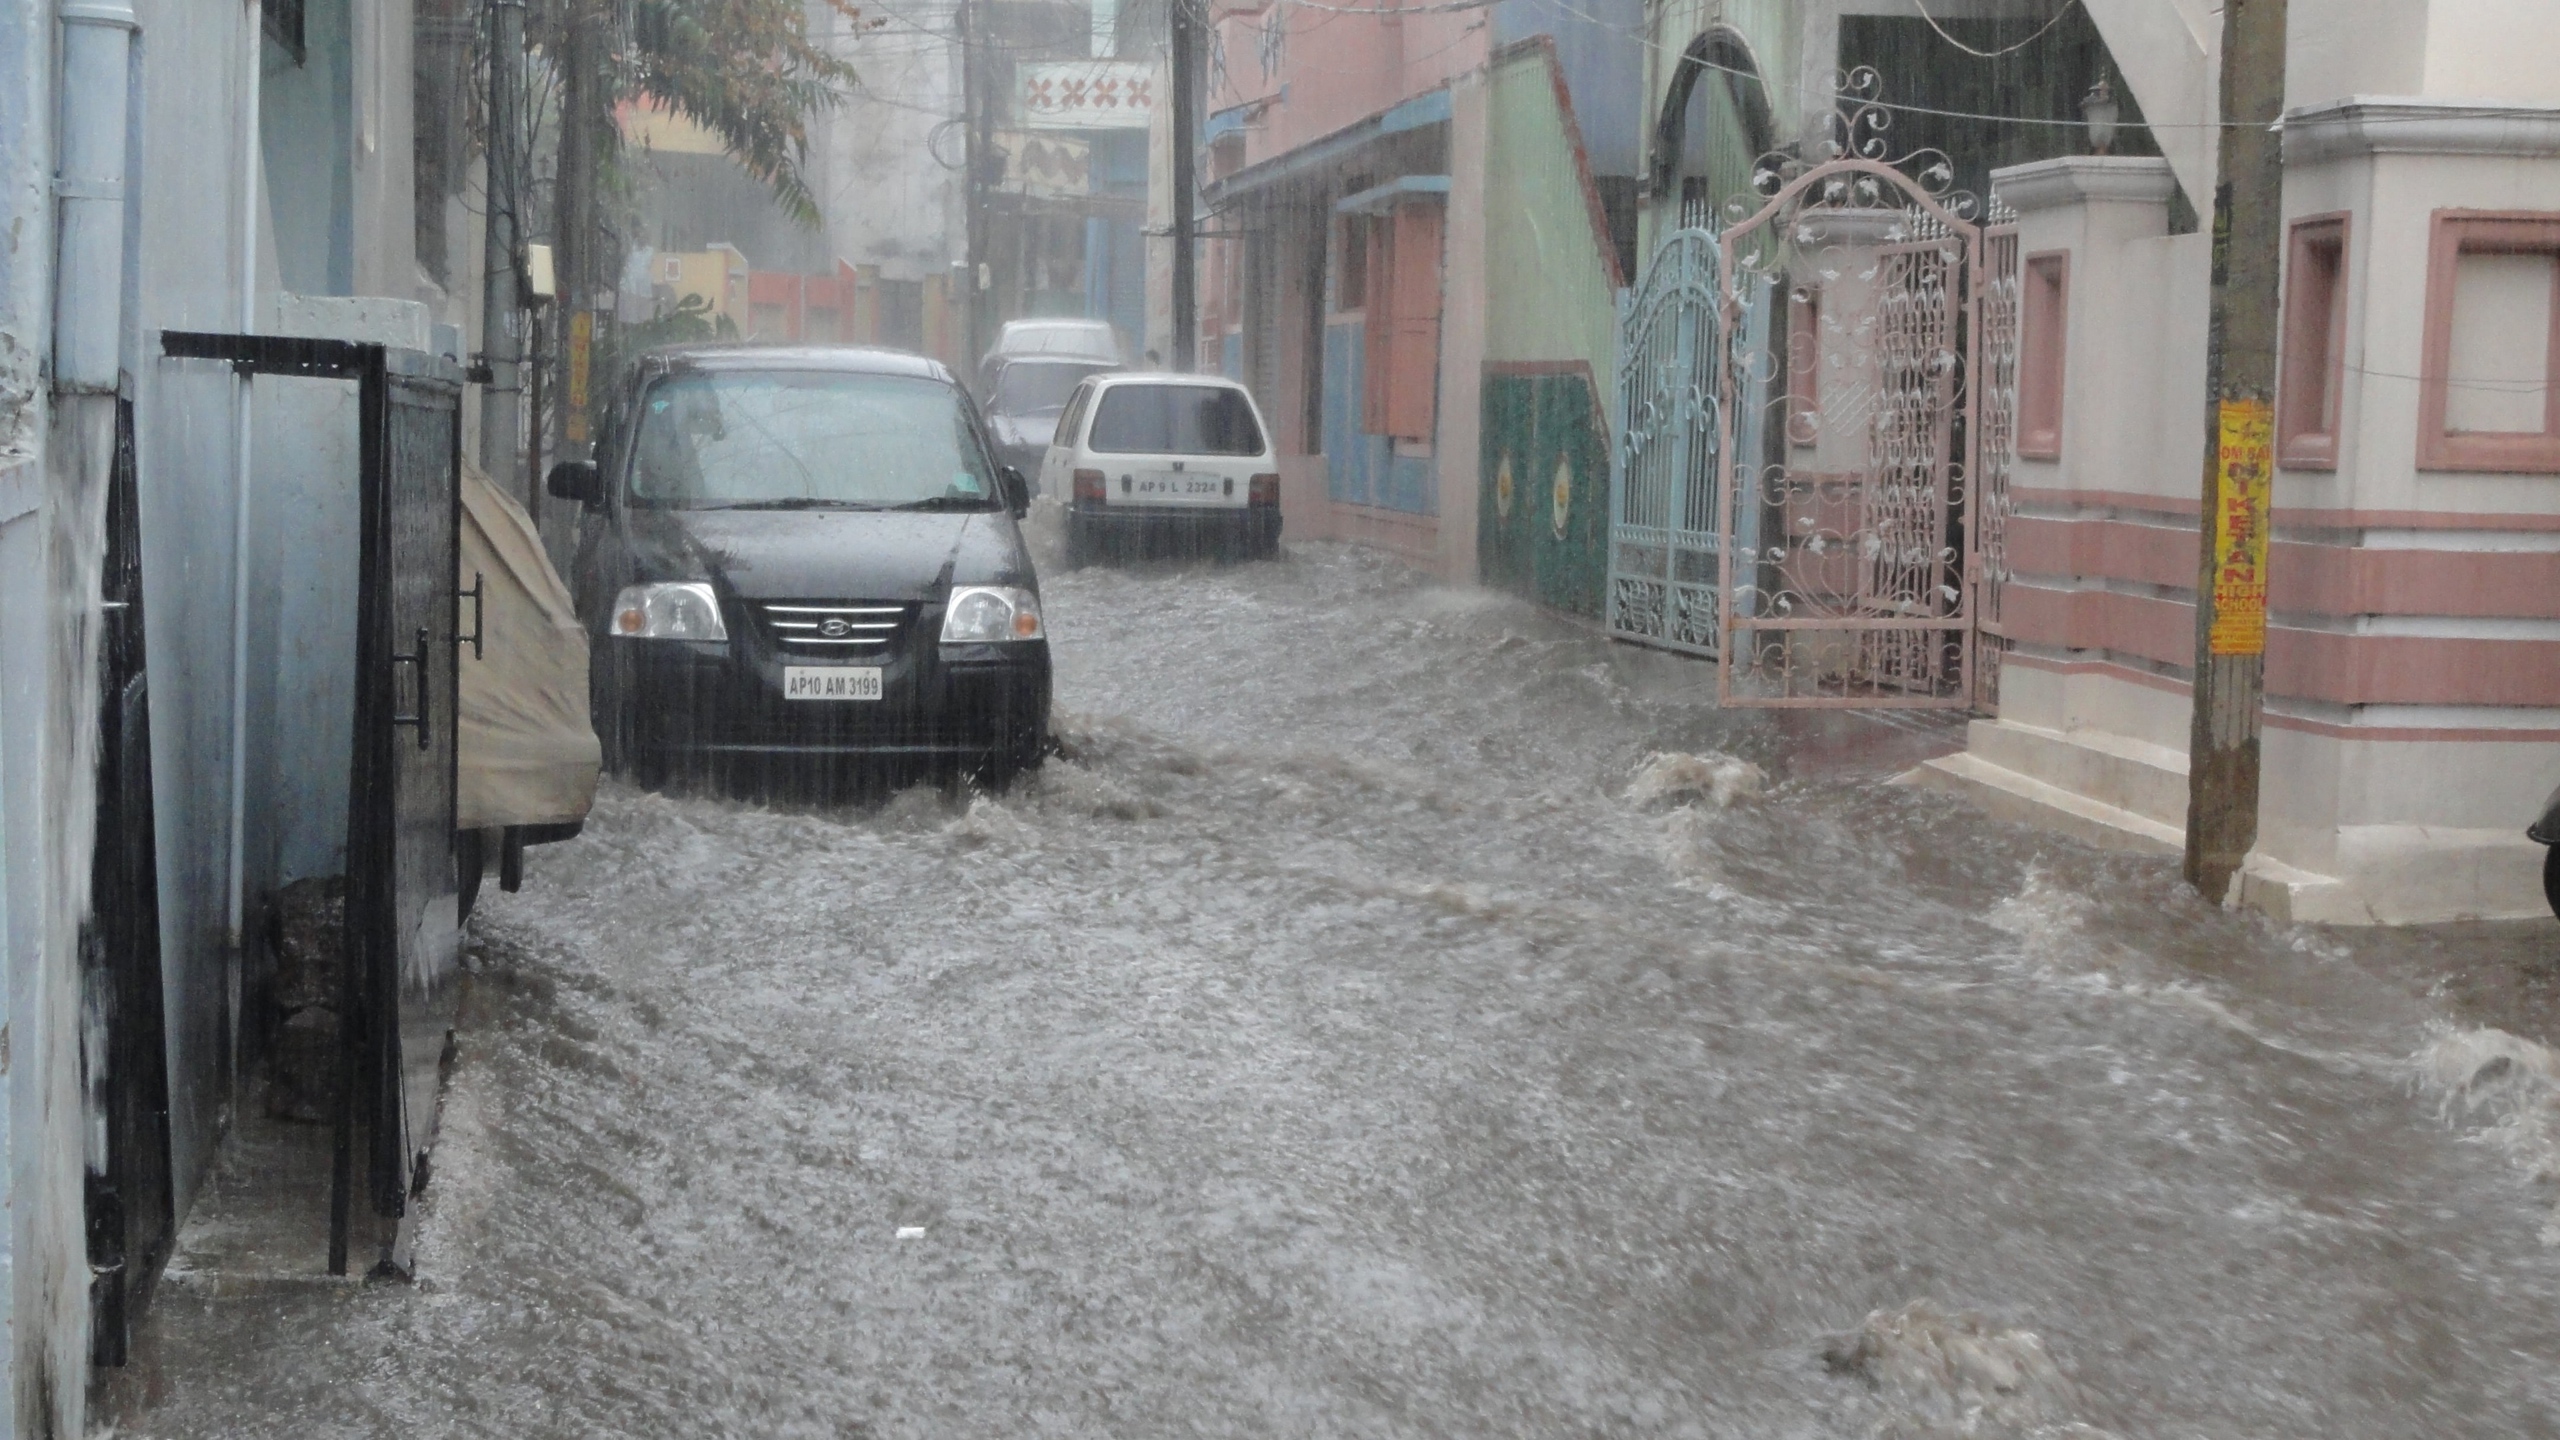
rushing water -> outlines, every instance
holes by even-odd
[[[1431,586],[1363,552],[1311,545],[1270,566],[1053,576],[1064,756],[1002,798],[910,791],[873,806],[796,808],[607,788],[584,840],[533,853],[525,891],[484,900],[478,986],[445,1116],[416,1285],[161,1302],[155,1404],[125,1427],[141,1435],[1092,1436],[2560,1436],[2560,1082],[2549,1050],[2481,1022],[2548,1015],[2560,929],[2315,933],[2208,910],[2176,887],[2170,862],[2101,855],[1885,782],[1913,751],[1911,731],[1855,717],[1801,725],[1713,709],[1711,671],[1619,647],[1518,602]]]

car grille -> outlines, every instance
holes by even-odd
[[[755,608],[765,632],[785,653],[845,660],[884,657],[898,653],[918,607],[910,603],[851,601],[791,600],[758,602]]]

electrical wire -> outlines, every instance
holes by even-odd
[[[1928,10],[1922,0],[1911,0],[1913,7],[1942,41],[1967,54],[1982,59],[1997,59],[2024,49],[2040,40],[2057,26],[2079,0],[2065,0],[2043,26],[2025,39],[1996,51],[1986,51],[1974,48],[1950,34]]]

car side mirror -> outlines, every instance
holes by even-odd
[[[546,481],[548,493],[555,498],[578,501],[589,509],[600,508],[604,497],[600,470],[593,461],[569,460],[556,463],[549,473]]]
[[[999,471],[999,484],[1006,504],[1017,518],[1027,515],[1031,502],[1031,490],[1029,482],[1021,470],[1012,466],[1004,466]]]

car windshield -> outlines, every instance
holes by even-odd
[[[1088,377],[1112,367],[1091,364],[1014,362],[1003,367],[989,403],[989,413],[1017,416],[1054,416],[1060,412],[1078,384]]]
[[[1258,455],[1264,450],[1262,436],[1248,400],[1241,391],[1222,386],[1186,384],[1132,384],[1112,387],[1103,395],[1090,432],[1089,445],[1096,452],[1131,454]]]
[[[680,374],[656,382],[643,397],[628,488],[634,504],[668,509],[990,507],[998,503],[991,467],[967,421],[964,401],[955,387],[926,378],[851,373],[753,370]]]

